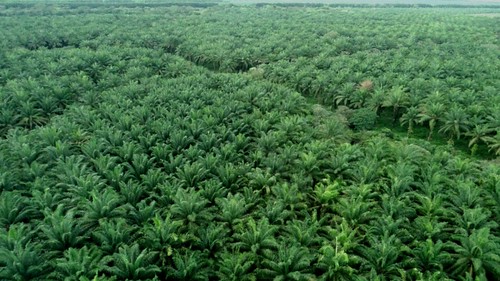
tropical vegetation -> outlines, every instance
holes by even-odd
[[[0,9],[0,117],[0,280],[494,280],[500,276],[500,147],[499,42],[495,8],[372,7],[275,5],[185,4],[180,5],[60,4],[48,5],[4,3]]]

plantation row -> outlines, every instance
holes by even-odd
[[[495,49],[469,50],[485,69],[473,74],[471,61],[438,78],[420,71],[402,71],[408,63],[436,59],[432,52],[441,48],[428,41],[429,52],[397,56],[397,51],[406,49],[394,23],[427,21],[430,27],[448,16],[456,20],[445,25],[447,29],[461,22],[484,27],[475,43],[492,43],[490,20],[465,16],[462,11],[428,11],[417,15],[415,11],[381,10],[373,14],[364,9],[343,11],[315,9],[302,10],[260,9],[244,7],[197,9],[175,7],[152,10],[118,8],[111,14],[102,13],[53,17],[17,15],[0,22],[0,63],[0,280],[466,280],[493,280],[500,275],[500,166],[494,161],[478,161],[458,155],[451,146],[435,146],[421,139],[394,140],[391,131],[365,131],[375,126],[366,117],[386,113],[405,124],[412,105],[421,110],[432,101],[443,105],[443,117],[456,108],[472,116],[472,107],[479,107],[476,119],[488,129],[479,145],[490,144],[498,135],[495,68]],[[379,51],[369,49],[369,25],[391,29],[399,36],[380,41]],[[367,34],[350,42],[348,24],[365,19],[352,27]],[[472,29],[450,45],[454,51],[472,35]],[[331,48],[340,37],[347,41],[345,51]],[[445,119],[438,119],[435,130],[447,135]],[[451,83],[449,79],[462,70],[464,79]],[[375,109],[371,101],[378,94],[384,99]],[[396,105],[386,101],[399,94],[402,101]],[[316,33],[310,32],[315,24],[325,29]],[[424,81],[418,91],[413,85],[417,79]],[[349,94],[340,100],[337,88]],[[451,50],[445,62],[456,57]],[[325,78],[323,86],[311,86]],[[382,59],[369,58],[370,51]],[[461,126],[460,137],[467,131]],[[389,35],[381,29],[376,34]]]

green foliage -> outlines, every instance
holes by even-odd
[[[368,108],[360,108],[362,109],[358,109],[354,110],[352,114],[348,119],[351,126],[358,130],[366,130],[371,129],[374,127],[376,120],[377,116],[376,112]]]
[[[496,280],[500,266],[500,185],[498,161],[492,159],[498,152],[498,62],[495,20],[464,9],[388,9],[275,6],[132,4],[85,4],[43,5],[8,3],[0,9],[0,69],[0,280],[467,280]],[[476,11],[488,14],[495,10],[483,8]]]

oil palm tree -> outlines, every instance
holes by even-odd
[[[344,251],[330,245],[324,245],[320,250],[320,255],[316,267],[322,272],[320,276],[319,280],[330,281],[347,281],[356,280],[355,273],[356,273],[355,269],[350,266],[351,260],[349,255],[344,252]]]
[[[234,236],[236,243],[233,245],[244,251],[248,251],[253,253],[257,255],[261,255],[265,252],[270,250],[274,250],[278,248],[278,244],[275,239],[274,235],[278,229],[276,226],[270,225],[267,219],[263,218],[256,222],[254,219],[250,218],[246,223],[247,228],[243,228],[237,233]]]
[[[75,281],[81,280],[86,277],[90,279],[96,276],[105,266],[105,261],[102,253],[98,248],[85,246],[79,249],[75,248],[70,248],[64,252],[64,257],[56,259],[55,271],[50,274],[50,278],[61,279]]]
[[[12,250],[8,250],[4,248],[0,248],[0,255],[3,257],[0,263],[0,277],[5,280],[46,280],[47,276],[46,275],[51,269],[46,261],[48,257],[44,252],[40,244],[34,246],[31,242],[24,245],[16,244]]]
[[[287,243],[283,243],[278,246],[277,252],[269,252],[266,256],[262,263],[262,267],[256,270],[260,280],[280,280],[287,281],[292,280],[296,281],[305,280],[309,280],[314,277],[310,265],[313,259],[313,257],[307,248]]]
[[[414,126],[418,121],[419,114],[420,112],[418,108],[413,106],[408,108],[406,112],[401,116],[400,120],[401,126],[407,125],[408,126],[407,135],[410,136],[413,132]]]
[[[498,130],[495,135],[496,136],[489,136],[485,138],[489,148],[495,155],[500,155],[500,133]]]
[[[428,140],[432,139],[432,136],[434,132],[434,130],[436,126],[441,119],[445,109],[445,105],[441,103],[431,103],[429,104],[425,104],[423,107],[423,112],[419,114],[419,122],[421,123],[428,122],[429,130]]]
[[[181,280],[186,281],[190,280],[195,281],[204,281],[208,280],[209,273],[206,267],[206,257],[197,251],[191,251],[182,253],[175,251],[173,255],[173,261],[172,265],[168,267],[167,272],[167,277],[176,280]]]
[[[240,253],[236,251],[234,252],[223,252],[219,255],[218,262],[218,269],[216,273],[217,277],[221,280],[236,281],[256,281],[256,276],[252,271],[252,267],[254,264],[253,258],[254,259],[253,255],[249,253]]]
[[[463,276],[463,274],[467,273],[472,277],[480,276],[481,275],[493,278],[496,276],[500,276],[500,256],[498,239],[490,234],[490,228],[482,228],[473,232],[472,234],[459,237],[458,243],[452,243],[451,248],[453,250],[452,257],[455,261],[455,262],[451,268],[453,276]]]
[[[162,270],[153,262],[155,255],[155,253],[146,249],[140,250],[139,244],[135,243],[131,245],[124,245],[120,247],[118,253],[115,253],[112,257],[106,260],[113,261],[113,263],[105,268],[108,273],[121,279],[126,280],[144,280],[153,278]]]
[[[454,136],[458,140],[463,133],[468,131],[469,125],[468,116],[465,110],[457,106],[453,106],[449,111],[447,111],[444,115],[442,119],[442,124],[439,130],[440,133],[448,134],[451,140]]]
[[[192,230],[205,225],[213,219],[213,216],[210,209],[206,208],[208,201],[203,199],[202,198],[199,192],[192,190],[187,191],[186,189],[179,188],[177,192],[173,198],[174,204],[170,207],[170,211],[173,219],[182,222],[182,229],[187,230]]]
[[[11,225],[25,221],[27,221],[32,218],[33,218],[36,213],[35,210],[23,196],[15,192],[5,191],[0,194],[0,227],[4,229],[8,229]]]
[[[59,205],[55,212],[46,212],[45,223],[40,226],[40,229],[46,238],[45,247],[51,251],[63,251],[71,247],[78,247],[84,242],[87,237],[85,234],[85,230],[79,221],[75,220],[75,216],[74,211],[71,210],[65,213],[63,209],[63,205]]]
[[[134,240],[133,232],[134,228],[127,224],[126,220],[123,217],[118,219],[110,220],[101,220],[99,226],[92,231],[91,235],[95,244],[99,245],[99,249],[106,254],[112,255],[117,252],[119,248],[123,245],[127,245]]]
[[[395,87],[391,89],[386,97],[384,102],[383,105],[385,107],[392,107],[393,109],[393,123],[396,123],[399,117],[400,117],[400,113],[401,109],[405,107],[407,105],[408,95],[405,89],[401,86],[397,87]]]
[[[444,268],[444,264],[448,264],[452,260],[450,254],[445,250],[446,244],[439,240],[435,243],[432,239],[428,239],[424,242],[422,242],[415,248],[411,252],[414,257],[415,266],[420,272],[425,273],[430,272],[428,273],[442,272]]]
[[[393,280],[399,278],[401,274],[400,270],[405,268],[405,264],[406,260],[402,257],[410,250],[401,243],[402,242],[393,235],[389,236],[385,233],[382,237],[376,237],[372,236],[368,238],[370,246],[363,246],[359,249],[360,255],[363,259],[362,265],[362,269],[372,271],[376,278],[380,280]]]
[[[486,124],[477,124],[464,134],[471,138],[468,144],[469,149],[470,148],[482,142],[482,143],[486,143],[488,139],[489,134],[493,132],[493,129]]]

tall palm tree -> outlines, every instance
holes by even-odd
[[[413,133],[414,125],[417,123],[419,119],[418,119],[420,111],[417,107],[412,106],[408,108],[406,112],[401,116],[400,120],[401,126],[408,125],[408,129],[407,134],[409,136]]]
[[[449,135],[451,140],[454,136],[458,140],[462,134],[468,130],[469,126],[468,116],[465,110],[457,106],[453,106],[449,111],[447,111],[444,115],[442,119],[443,123],[439,131],[440,133],[444,133]]]
[[[395,87],[391,89],[386,97],[384,102],[383,105],[385,107],[392,107],[393,109],[393,123],[396,123],[399,117],[400,117],[400,113],[401,109],[405,107],[407,104],[408,98],[408,94],[406,91],[406,89],[401,86],[397,87]]]
[[[495,135],[496,136],[491,137],[491,136],[486,137],[486,141],[488,144],[489,149],[490,147],[490,151],[491,151],[497,155],[500,155],[500,131],[497,131]]]
[[[469,148],[481,142],[486,143],[488,139],[488,135],[493,132],[493,129],[486,124],[476,124],[470,131],[465,134],[471,138],[468,144]]]
[[[443,114],[445,109],[445,105],[441,103],[431,103],[429,104],[425,104],[423,107],[423,112],[419,114],[419,122],[421,123],[428,122],[429,130],[428,140],[431,140],[435,128],[438,123],[442,118],[442,114]]]

